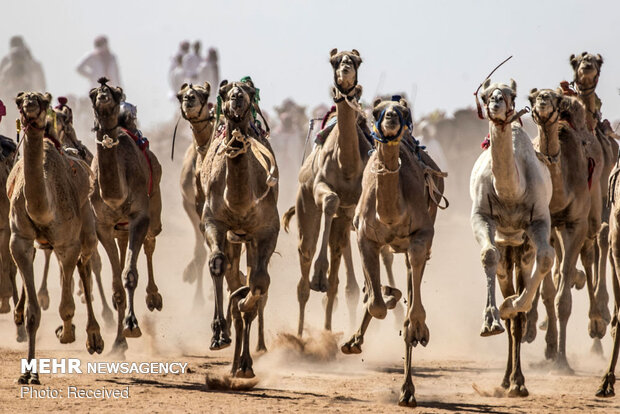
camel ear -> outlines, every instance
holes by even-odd
[[[376,108],[382,101],[382,99],[381,98],[377,98],[377,100],[376,98],[373,104],[373,108]]]
[[[112,94],[116,102],[119,102],[124,101],[124,93],[122,88],[120,87],[113,87],[111,88]]]
[[[584,57],[589,53],[587,51],[583,51],[585,52],[582,52],[581,56]]]
[[[207,95],[209,95],[211,91],[211,86],[209,82],[207,81],[205,81],[203,85],[203,86],[205,90]]]
[[[338,53],[338,49],[337,48],[333,48],[330,52],[330,58],[337,54]]]
[[[219,91],[218,90],[219,95],[223,98],[225,97],[226,92],[230,87],[227,80],[223,80],[220,84]]]
[[[534,106],[534,103],[539,93],[537,88],[532,88],[528,97],[530,104],[530,105]]]
[[[20,107],[22,106],[25,93],[24,91],[18,93],[15,99],[16,104],[18,108],[22,108]]]
[[[89,92],[89,96],[91,100],[91,102],[94,106],[96,98],[97,94],[98,88],[92,88]]]
[[[351,50],[352,54],[357,55],[359,58],[360,56],[360,54],[358,50],[354,49]]]
[[[491,79],[489,78],[487,78],[483,83],[482,87],[483,89],[483,90],[488,88],[489,87],[491,83]]]
[[[52,101],[52,97],[50,93],[46,92],[47,93],[42,94],[42,103],[45,109],[47,109],[48,108],[51,101]]]
[[[569,60],[574,70],[576,70],[578,66],[579,62],[579,58],[578,58],[573,54],[571,54]]]
[[[596,57],[597,62],[599,66],[600,67],[603,63],[603,59],[601,55],[599,54],[597,54]]]
[[[399,104],[404,107],[407,108],[408,108],[408,104],[406,100],[403,98],[402,98],[399,100]]]
[[[513,92],[514,92],[514,96],[516,96],[517,89],[517,85],[515,80],[511,78],[510,81],[509,85]]]

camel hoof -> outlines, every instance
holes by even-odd
[[[556,358],[556,359],[552,367],[551,373],[556,375],[560,375],[571,376],[575,374],[574,370],[571,368],[565,358],[564,359],[560,358]]]
[[[315,272],[310,282],[310,289],[317,292],[323,292],[323,293],[327,292],[328,288],[327,278],[325,272],[315,271]]]
[[[484,318],[482,327],[480,332],[480,336],[484,337],[501,334],[505,331],[501,323],[499,316],[499,310],[493,306],[489,306],[484,309],[483,318]]]
[[[557,358],[558,351],[557,350],[557,343],[547,343],[547,345],[545,349],[545,356],[546,360],[553,361]]]
[[[599,301],[600,306],[599,304],[601,314],[601,318],[602,318],[606,327],[611,321],[611,315],[608,308],[607,303],[608,299],[601,303],[600,301],[602,300],[598,299],[596,300]]]
[[[183,281],[187,283],[192,284],[197,280],[198,276],[194,262],[192,260],[185,268],[183,272],[183,278],[182,276]]]
[[[28,384],[30,379],[30,375],[31,375],[29,371],[28,371],[24,373],[17,379],[17,383],[20,384]]]
[[[414,395],[415,391],[413,384],[406,384],[402,387],[398,405],[401,406],[408,407],[412,408],[417,406],[417,402]]]
[[[105,306],[102,311],[102,317],[104,321],[106,327],[110,327],[114,326],[115,322],[112,311],[109,307]]]
[[[538,326],[540,330],[545,331],[547,330],[548,324],[548,320],[545,316],[545,319],[540,322],[539,326]]]
[[[348,355],[355,354],[361,354],[362,350],[361,346],[363,342],[363,338],[361,337],[353,336],[348,342],[344,343],[341,347],[341,352]]]
[[[126,340],[125,337],[123,337],[119,339],[117,338],[114,343],[110,352],[110,355],[116,357],[120,359],[124,359],[126,350],[128,349],[128,345]]]
[[[250,379],[255,377],[255,375],[252,368],[246,368],[244,369],[240,368],[236,371],[235,376],[237,378],[241,378]]]
[[[4,314],[9,313],[11,309],[10,302],[10,297],[6,297],[8,298],[1,298],[0,301],[0,314]]]
[[[156,291],[156,292],[147,293],[146,300],[147,307],[151,312],[155,309],[156,309],[161,312],[163,304],[163,300],[162,297],[160,293]]]
[[[215,351],[224,349],[230,346],[231,344],[231,339],[229,338],[213,338],[210,346],[210,350]]]
[[[141,331],[138,325],[137,320],[135,316],[130,314],[125,318],[124,323],[123,336],[126,338],[136,338],[141,336]]]
[[[378,295],[374,296],[369,294],[367,304],[367,310],[371,316],[377,319],[384,319],[387,315],[387,306],[382,296],[383,295]]]
[[[87,333],[86,348],[91,355],[96,352],[97,354],[101,354],[104,348],[104,342],[101,336],[99,329],[98,329],[91,333]]]
[[[521,342],[524,343],[532,343],[535,339],[537,335],[537,332],[536,325],[535,321],[528,319],[526,322],[525,333],[522,338]]]
[[[17,326],[17,333],[16,340],[18,343],[22,343],[27,341],[27,333],[24,324],[21,324]]]
[[[267,349],[265,344],[264,343],[262,344],[258,343],[255,352],[259,354],[262,354],[267,353],[268,350]]]
[[[606,330],[607,325],[603,319],[599,314],[595,316],[590,316],[590,319],[588,327],[588,331],[591,338],[596,338],[600,339],[605,336]]]
[[[71,329],[68,331],[65,330],[63,325],[59,326],[55,331],[56,335],[59,339],[60,343],[64,344],[73,343],[75,340],[75,325],[71,323]]]
[[[388,310],[394,309],[399,302],[402,296],[402,294],[399,289],[388,286],[382,286],[381,289],[383,298],[385,303]]]
[[[37,295],[40,306],[42,310],[47,310],[49,307],[50,302],[49,295],[47,290],[42,290],[44,291],[39,291]]]
[[[31,376],[30,380],[30,384],[33,385],[41,385],[41,384],[38,373],[33,373]]]
[[[511,397],[526,397],[530,394],[525,386],[526,385],[520,385],[514,384],[510,389],[508,392],[508,396]]]
[[[501,325],[499,321],[494,321],[491,326],[484,324],[483,325],[480,332],[480,336],[482,337],[486,337],[500,334],[504,332],[505,330]]]
[[[582,290],[586,283],[586,275],[584,271],[582,270],[578,270],[574,273],[573,282],[573,286],[578,290]]]
[[[615,396],[614,386],[615,382],[615,377],[614,373],[607,373],[603,378],[603,380],[596,393],[595,396],[599,398],[609,398]]]
[[[530,309],[519,309],[515,303],[519,295],[513,295],[505,298],[504,302],[500,305],[499,312],[500,318],[504,320],[513,319],[516,317],[519,312],[527,311]]]

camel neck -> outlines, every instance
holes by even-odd
[[[245,151],[234,157],[226,156],[226,187],[224,193],[224,199],[229,209],[243,218],[252,205],[253,195],[251,185],[251,181],[255,182],[250,175],[249,166],[249,152]],[[226,142],[230,142],[232,136],[232,132],[237,129],[244,135],[248,134],[247,128],[241,128],[241,125],[227,123],[226,128]],[[232,144],[241,147],[239,141]]]
[[[337,146],[338,144],[337,153],[338,163],[344,177],[349,178],[359,175],[362,167],[362,162],[359,150],[359,145],[357,129],[357,112],[352,108],[343,100],[336,104],[338,133]]]
[[[377,160],[379,165],[385,166],[385,170],[390,172],[382,174],[377,174],[376,199],[376,207],[377,215],[380,221],[386,224],[394,224],[399,222],[402,215],[399,176],[399,161],[400,145],[390,145],[379,143],[377,145]]]
[[[204,147],[208,146],[212,138],[214,130],[215,122],[214,120],[206,120],[206,119],[202,121],[191,122],[194,145],[197,147]]]
[[[550,157],[554,157],[559,154],[560,150],[559,129],[559,122],[550,122],[544,125],[538,125],[539,138],[540,142],[540,152]]]
[[[550,208],[551,212],[555,212],[565,206],[567,197],[566,190],[565,175],[562,170],[561,153],[561,149],[559,135],[559,123],[558,121],[541,126],[538,126],[539,136],[539,151],[551,161],[548,165],[548,169],[550,173],[552,184],[552,199],[550,203]]]
[[[490,121],[490,136],[491,144],[490,148],[492,160],[492,172],[494,179],[494,187],[499,197],[506,199],[516,199],[524,193],[524,185],[521,181],[517,163],[515,158],[513,141],[512,136],[512,129],[510,125],[499,126]]]
[[[128,194],[126,181],[120,170],[121,166],[118,157],[118,145],[108,148],[98,144],[97,149],[98,179],[100,190],[100,195],[104,202],[113,208],[117,208],[124,203]],[[98,119],[100,127],[97,131],[97,139],[100,143],[106,134],[118,143],[119,135],[119,128],[115,127],[118,123],[117,119],[111,117],[104,120]]]
[[[597,123],[597,119],[595,118],[595,114],[597,113],[599,108],[597,108],[596,99],[596,95],[593,90],[587,94],[579,94],[579,97],[586,109],[586,122],[590,130],[593,131]]]
[[[29,130],[24,137],[23,169],[24,167],[24,191],[26,202],[26,208],[31,219],[36,223],[42,225],[48,224],[52,219],[50,204],[50,192],[47,187],[44,172],[44,145],[43,141],[44,135],[43,131],[39,130]]]

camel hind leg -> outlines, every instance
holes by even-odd
[[[360,290],[355,277],[352,253],[351,242],[349,241],[345,246],[342,252],[345,266],[346,280],[345,293],[349,315],[349,324],[352,329],[356,323],[356,313],[359,302],[360,294]]]
[[[327,302],[325,312],[325,322],[324,327],[327,331],[332,329],[332,315],[338,289],[339,279],[339,269],[342,256],[342,252],[348,244],[350,247],[350,219],[347,217],[338,217],[333,220],[329,243],[330,257],[327,296]]]
[[[153,257],[156,245],[156,238],[151,236],[146,236],[144,243],[144,251],[147,259],[148,281],[146,289],[147,294],[146,299],[147,308],[151,311],[156,310],[161,311],[163,304],[162,297],[154,280]]]
[[[10,264],[13,260],[10,254],[9,246],[10,236],[10,231],[8,227],[0,229],[0,314],[9,313],[11,309],[10,300],[13,295],[13,279],[15,277],[11,275]]]
[[[101,315],[106,325],[111,326],[114,324],[114,320],[112,311],[107,302],[103,285],[101,277],[102,269],[102,262],[101,257],[97,249],[95,248],[91,257],[90,263],[93,274],[94,273],[102,305],[102,311]]]
[[[382,261],[386,271],[388,282],[389,287],[396,288],[393,271],[394,254],[391,250],[387,245],[382,248],[380,252]],[[402,304],[398,301],[395,306],[394,311],[395,322],[397,329],[400,329],[404,320],[404,309]]]

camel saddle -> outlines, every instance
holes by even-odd
[[[148,156],[149,143],[148,139],[142,135],[141,131],[137,130],[133,133],[125,128],[121,128],[136,144],[143,154],[147,162],[149,169],[149,183],[148,192],[149,198],[152,194],[153,180],[153,173],[151,161],[149,155]]]

